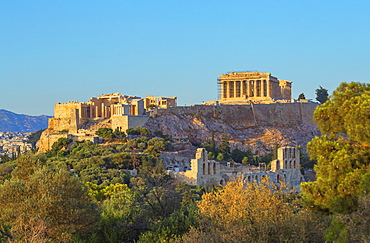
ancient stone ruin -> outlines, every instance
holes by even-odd
[[[291,101],[291,93],[292,81],[280,80],[269,73],[253,72],[230,72],[230,73],[219,75],[218,84],[219,84],[220,96],[219,103],[228,103],[226,104],[249,102],[251,101],[259,103],[273,103],[279,100]]]
[[[215,186],[226,185],[227,182],[242,179],[247,186],[250,183],[259,183],[265,179],[274,183],[278,188],[284,186],[284,189],[295,191],[300,191],[300,183],[304,181],[304,178],[300,170],[300,155],[299,150],[295,147],[282,147],[278,149],[278,159],[271,162],[271,169],[267,169],[265,164],[260,164],[259,166],[241,165],[235,167],[228,163],[225,165],[213,160],[208,160],[207,151],[203,148],[198,148],[195,156],[196,158],[191,160],[190,164],[190,168],[187,166],[183,168],[175,167],[179,170],[168,170],[169,175],[177,180],[191,185],[202,186],[208,188]]]
[[[76,140],[89,140],[96,143],[99,139],[94,132],[101,127],[106,127],[119,130],[124,132],[129,128],[133,128],[143,126],[149,118],[146,110],[159,109],[165,109],[177,106],[177,97],[154,97],[149,95],[145,98],[114,93],[91,98],[86,102],[71,101],[66,103],[56,103],[54,107],[54,116],[50,118],[47,130],[43,132],[38,144],[39,152],[43,152],[50,149],[54,142],[63,137],[67,137]]]

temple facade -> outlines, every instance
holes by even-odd
[[[221,91],[219,101],[221,103],[233,103],[256,102],[267,103],[274,102],[277,100],[283,100],[290,101],[292,96],[291,93],[292,81],[280,80],[269,73],[253,72],[230,72],[230,73],[219,75],[218,83],[220,91]]]

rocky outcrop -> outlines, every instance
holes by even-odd
[[[271,151],[272,147],[277,143],[280,147],[287,146],[302,146],[304,149],[306,145],[314,136],[320,135],[319,131],[313,120],[313,113],[318,104],[314,103],[277,103],[271,104],[231,105],[221,105],[217,106],[205,105],[201,105],[186,107],[172,107],[167,109],[157,110],[144,125],[152,131],[162,130],[164,134],[168,134],[174,137],[186,137],[193,143],[199,143],[211,140],[212,132],[215,136],[216,144],[225,136],[229,137],[229,141],[232,148],[237,148],[244,151],[249,150],[256,154],[263,155]],[[91,121],[85,124],[78,130],[79,134],[88,135],[93,136],[99,127],[112,127],[110,118]],[[60,137],[66,137],[68,134],[61,134],[62,131],[55,131],[48,129],[43,134],[39,143],[39,151],[45,151],[51,147],[52,143]]]
[[[305,147],[307,143],[315,136],[320,135],[319,131],[312,118],[314,111],[318,104],[314,103],[281,103],[279,104],[230,105],[214,106],[209,106],[203,105],[187,107],[180,107],[170,108],[166,110],[160,110],[152,117],[148,121],[145,126],[153,131],[158,130],[162,130],[164,134],[169,134],[174,137],[188,137],[192,143],[198,143],[210,140],[213,131],[217,144],[223,136],[228,136],[231,146],[244,150],[250,149],[255,153],[262,155],[269,152],[276,142],[280,146],[300,146]]]

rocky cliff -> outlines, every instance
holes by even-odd
[[[318,104],[314,103],[278,103],[276,104],[232,105],[210,106],[202,105],[187,107],[176,107],[165,110],[160,110],[149,119],[145,126],[153,131],[160,130],[175,137],[189,137],[190,141],[194,143],[209,141],[214,131],[216,142],[220,141],[223,136],[229,136],[231,147],[236,147],[242,150],[250,149],[255,153],[262,155],[269,152],[276,142],[280,146],[294,146],[298,145],[304,147],[315,136],[320,134],[318,129],[313,120],[313,113]]]
[[[229,137],[229,141],[232,148],[237,148],[244,151],[248,149],[257,154],[264,155],[271,151],[272,147],[276,144],[280,146],[301,146],[305,148],[307,143],[315,136],[320,135],[319,131],[313,120],[313,113],[318,104],[314,103],[278,103],[272,104],[232,105],[221,105],[217,106],[205,105],[200,105],[185,107],[174,107],[166,109],[157,110],[144,125],[152,131],[162,130],[164,134],[168,134],[174,137],[186,137],[193,143],[199,143],[211,140],[212,132],[215,136],[216,144],[220,142],[223,136]],[[46,151],[51,145],[61,137],[67,137],[67,134],[61,134],[60,131],[55,131],[48,129],[42,135],[38,145],[40,152]],[[94,135],[96,130],[100,127],[111,127],[110,119],[105,120],[93,120],[83,126],[79,131],[82,135],[90,134],[90,138]],[[85,139],[84,136],[79,139]]]

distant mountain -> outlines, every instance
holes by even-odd
[[[30,116],[22,114],[18,114],[2,109],[0,109],[0,132],[5,132],[9,131],[14,132],[19,132],[23,133],[28,132],[34,132],[43,129],[47,128],[48,124],[48,118],[50,118],[50,116],[43,115],[39,116]]]

